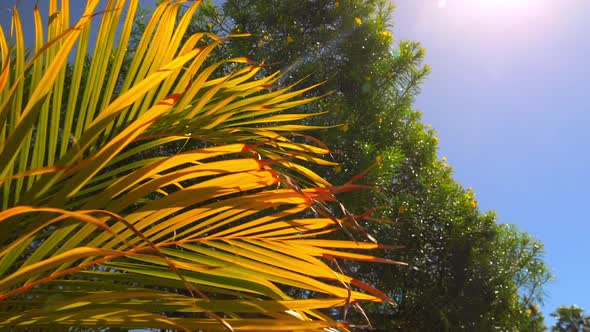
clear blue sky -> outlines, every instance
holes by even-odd
[[[590,272],[587,255],[590,250],[590,225],[586,208],[590,183],[590,152],[587,141],[588,125],[590,121],[590,66],[587,61],[590,57],[590,0],[395,0],[397,10],[394,15],[394,38],[420,41],[427,50],[426,62],[432,66],[432,72],[414,106],[424,113],[424,122],[432,124],[438,132],[441,157],[446,156],[455,171],[455,178],[465,185],[474,187],[480,207],[485,210],[496,210],[502,223],[513,223],[545,243],[547,261],[558,278],[547,286],[546,315],[561,304],[576,304],[590,311],[590,288],[586,279]],[[9,8],[16,0],[0,0],[0,21],[4,25],[10,18]],[[20,0],[23,12],[31,9],[36,0]],[[547,316],[547,324],[553,321]]]
[[[548,285],[545,312],[551,312],[560,304],[576,304],[590,311],[590,286],[587,279],[590,274],[590,224],[588,217],[590,178],[590,147],[588,140],[590,115],[590,0],[394,0],[397,9],[394,15],[394,38],[420,41],[426,50],[426,63],[431,64],[432,72],[414,106],[424,113],[423,120],[438,130],[441,157],[446,156],[454,169],[455,178],[465,185],[474,187],[481,209],[496,210],[502,223],[513,223],[541,240],[545,245],[547,261],[557,278]]]

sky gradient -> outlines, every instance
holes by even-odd
[[[394,0],[397,9],[393,16],[394,38],[420,41],[426,49],[426,62],[433,69],[414,105],[423,112],[424,123],[432,124],[439,136],[440,156],[446,156],[454,169],[454,177],[465,186],[473,186],[481,210],[496,210],[501,223],[512,223],[545,243],[547,263],[558,278],[546,286],[547,294],[544,310],[548,326],[554,321],[547,315],[561,304],[576,304],[590,311],[590,291],[586,279],[590,272],[587,255],[590,250],[590,228],[586,206],[590,184],[590,150],[587,142],[588,124],[590,120],[589,84],[590,34],[590,0]],[[4,26],[10,19],[10,9],[15,0],[0,0],[0,21]],[[21,12],[31,11],[36,0],[20,0]],[[32,29],[32,22],[25,22],[25,29]]]
[[[590,184],[590,151],[587,140],[590,117],[590,104],[588,97],[590,70],[590,43],[587,38],[590,33],[590,0],[515,0],[494,2],[490,0],[395,0],[396,10],[393,17],[395,38],[420,41],[426,50],[426,62],[433,69],[414,105],[423,112],[423,120],[436,128],[439,138],[439,155],[447,157],[454,170],[454,177],[464,185],[473,187],[481,209],[497,211],[500,223],[512,223],[541,240],[545,246],[547,263],[558,278],[548,284],[545,306],[546,324],[554,321],[547,315],[561,304],[575,304],[590,311],[590,288],[586,279],[590,272],[587,256],[590,251],[590,225],[586,206]]]

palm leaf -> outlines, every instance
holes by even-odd
[[[68,1],[50,0],[47,28],[39,12],[33,11],[37,40],[33,54],[27,59],[19,10],[14,9],[13,28],[9,35],[0,29],[0,183],[3,209],[0,213],[0,328],[74,326],[140,328],[170,328],[182,330],[321,330],[331,327],[346,329],[346,324],[332,319],[325,310],[366,301],[390,301],[385,294],[339,271],[336,258],[400,264],[348,250],[389,249],[383,245],[353,241],[321,240],[322,235],[338,231],[353,217],[332,215],[329,206],[338,192],[359,188],[350,184],[336,188],[308,168],[309,164],[334,165],[323,158],[330,151],[291,132],[312,129],[296,122],[312,115],[291,113],[287,110],[312,101],[301,96],[311,88],[275,87],[280,74],[258,78],[259,65],[241,57],[207,65],[208,56],[224,40],[209,34],[184,35],[198,4],[191,1],[166,1],[156,9],[136,50],[126,49],[138,1],[109,0],[98,14],[99,1],[88,1],[82,18],[70,26]],[[94,49],[90,62],[85,65],[89,45]],[[97,39],[90,39],[90,30],[98,26]],[[70,69],[67,64],[75,47],[77,51]]]

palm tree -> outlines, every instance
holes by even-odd
[[[363,301],[390,301],[385,294],[343,273],[338,262],[343,259],[398,263],[357,252],[363,250],[389,247],[365,240],[329,240],[322,236],[345,229],[349,236],[365,236],[355,220],[336,200],[334,194],[360,187],[351,183],[334,187],[308,168],[311,164],[334,165],[324,157],[330,150],[300,132],[312,128],[296,122],[313,115],[288,112],[295,107],[312,101],[301,97],[309,88],[278,86],[279,73],[264,78],[256,74],[262,66],[242,57],[208,64],[208,56],[225,39],[204,32],[186,36],[185,31],[199,4],[192,1],[166,1],[153,14],[135,51],[127,48],[139,0],[88,0],[81,19],[71,25],[69,0],[50,0],[46,29],[37,7],[33,14],[36,35],[34,49],[26,52],[19,9],[14,7],[11,33],[0,30],[0,192],[2,207],[0,214],[0,328],[46,329],[91,328],[152,328],[186,330],[304,330],[347,329],[346,317],[332,318],[330,308],[356,306]],[[91,29],[98,27],[97,37],[91,37]]]
[[[551,327],[551,331],[560,332],[583,332],[590,331],[590,316],[586,315],[583,309],[575,305],[565,306],[565,305],[560,306],[550,315],[556,319],[555,324]]]

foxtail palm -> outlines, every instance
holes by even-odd
[[[0,214],[0,327],[66,328],[70,326],[137,328],[166,328],[182,330],[321,330],[332,327],[347,328],[346,323],[332,319],[325,309],[353,305],[363,301],[389,301],[386,295],[341,271],[337,261],[347,259],[397,263],[350,250],[387,248],[371,241],[322,239],[323,235],[348,228],[349,236],[360,228],[349,213],[332,213],[336,193],[358,188],[353,183],[335,187],[309,169],[309,164],[332,165],[325,157],[330,151],[300,131],[314,128],[297,123],[313,114],[296,114],[288,110],[311,101],[300,96],[309,89],[278,85],[279,73],[264,78],[257,75],[261,66],[241,57],[210,64],[207,56],[225,40],[206,33],[184,35],[198,4],[192,1],[167,1],[156,8],[135,51],[127,49],[139,0],[87,1],[82,18],[71,24],[69,0],[50,0],[46,26],[37,7],[33,13],[36,41],[31,53],[26,52],[20,12],[15,8],[10,32],[0,30],[0,192],[2,207]],[[91,29],[99,28],[96,37],[91,37]]]

